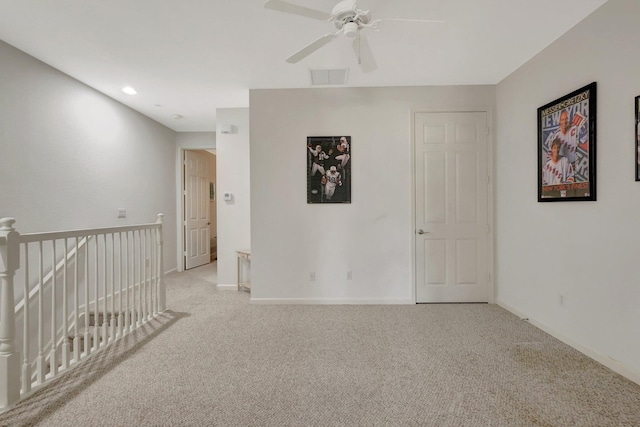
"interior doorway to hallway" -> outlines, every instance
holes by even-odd
[[[181,210],[182,266],[184,270],[195,268],[217,260],[217,215],[216,166],[216,155],[214,150],[183,149],[181,159]]]

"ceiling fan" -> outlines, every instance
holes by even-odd
[[[330,13],[320,11],[280,0],[266,0],[264,8],[324,21],[333,22],[339,31],[325,34],[301,49],[286,59],[287,63],[296,63],[332,41],[342,34],[349,38],[353,39],[352,45],[363,72],[369,72],[375,70],[377,66],[366,38],[361,33],[362,29],[372,29],[377,30],[380,23],[384,21],[396,21],[434,23],[443,23],[443,21],[436,20],[416,19],[390,18],[371,20],[370,11],[365,11],[358,8],[355,0],[347,0],[341,1],[335,5]]]

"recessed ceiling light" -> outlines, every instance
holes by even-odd
[[[133,88],[129,86],[122,88],[122,91],[127,94],[132,95],[138,94],[137,93],[137,91]]]

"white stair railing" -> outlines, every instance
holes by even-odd
[[[166,301],[163,274],[163,246],[162,231],[163,215],[159,214],[155,223],[130,226],[43,233],[20,234],[14,228],[15,220],[11,218],[0,219],[0,411],[5,410],[49,381],[142,325],[166,309]],[[21,294],[17,303],[14,299],[16,292]]]

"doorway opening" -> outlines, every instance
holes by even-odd
[[[181,213],[181,265],[183,270],[187,270],[213,262],[217,259],[217,203],[218,198],[216,188],[216,155],[215,150],[196,149],[182,149],[181,154],[181,185],[180,189]]]

